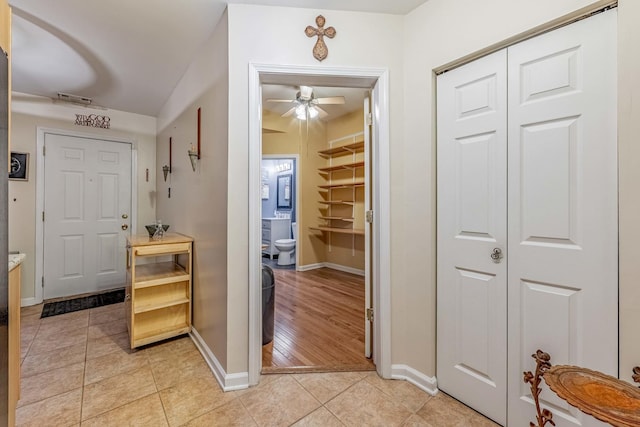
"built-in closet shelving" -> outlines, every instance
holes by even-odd
[[[365,148],[363,133],[359,133],[347,137],[332,141],[329,148],[318,151],[318,154],[327,160],[328,165],[318,168],[318,172],[325,178],[325,183],[318,186],[322,198],[319,202],[320,206],[320,213],[319,218],[325,223],[318,226],[309,227],[313,230],[325,233],[333,233],[357,235],[364,235],[364,229],[356,227],[356,206],[363,206],[365,193],[361,190],[365,187],[364,171],[365,161],[363,160]]]

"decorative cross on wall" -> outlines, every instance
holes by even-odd
[[[313,56],[319,61],[324,60],[328,55],[328,49],[323,39],[324,36],[331,38],[335,37],[336,31],[333,27],[323,28],[325,24],[325,19],[322,15],[318,15],[316,19],[317,29],[311,26],[307,26],[305,30],[305,34],[309,37],[317,36],[318,38],[313,49]]]

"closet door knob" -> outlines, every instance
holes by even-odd
[[[490,256],[494,263],[500,263],[502,258],[503,258],[502,250],[499,248],[494,248],[492,251]]]

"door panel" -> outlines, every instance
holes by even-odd
[[[534,369],[535,363],[531,356],[538,348],[550,353],[552,364],[569,364],[583,366],[617,376],[618,341],[617,316],[617,175],[616,130],[616,10],[604,13],[508,48],[509,148],[509,280],[509,425],[525,425],[533,419],[534,409],[530,392],[522,380],[522,372]],[[541,397],[543,404],[552,409],[557,427],[604,425],[560,401],[545,385]]]
[[[438,132],[438,306],[437,371],[439,388],[503,425],[527,425],[536,416],[529,388],[522,380],[522,373],[536,367],[531,355],[539,348],[552,354],[552,364],[574,364],[617,376],[617,258],[616,50],[616,10],[601,14],[519,44],[439,76],[437,108]],[[566,404],[543,385],[542,404],[554,413],[557,427],[604,425]],[[488,255],[494,247],[510,253],[499,264],[492,263]]]
[[[500,423],[506,422],[506,261],[495,263],[489,256],[494,248],[506,249],[506,51],[501,51],[438,77],[438,215],[437,372],[439,388]]]
[[[46,155],[45,163],[44,282],[44,298],[61,297],[110,289],[125,285],[125,239],[129,232],[121,229],[123,223],[130,224],[121,218],[123,214],[131,215],[131,148],[130,144],[46,133],[45,138]]]
[[[364,322],[365,326],[364,347],[364,356],[371,359],[373,355],[372,330],[372,326],[373,320],[368,320],[365,310],[373,308],[372,299],[372,253],[371,224],[365,220],[364,223],[365,274],[365,309]],[[363,127],[364,133],[364,157],[365,161],[364,172],[364,212],[372,210],[371,183],[372,183],[371,176],[371,147],[372,135],[371,128],[373,125],[373,116],[371,113],[371,93],[367,92],[363,101],[364,119]],[[368,117],[372,117],[370,123]]]

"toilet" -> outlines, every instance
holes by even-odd
[[[277,265],[290,265],[295,264],[295,250],[297,234],[297,225],[295,222],[291,224],[293,239],[279,239],[274,242],[275,247],[279,250]]]

